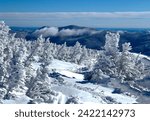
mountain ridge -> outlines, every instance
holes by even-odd
[[[149,30],[141,29],[141,32],[138,28],[137,31],[123,30],[108,30],[110,29],[102,30],[98,30],[94,28],[84,27],[82,27],[74,25],[67,25],[69,26],[58,27],[54,28],[56,29],[56,32],[61,32],[61,34],[56,34],[56,36],[48,36],[44,38],[50,38],[51,42],[58,44],[64,44],[62,43],[66,42],[67,46],[74,46],[77,41],[82,45],[86,46],[87,48],[94,49],[102,49],[102,47],[104,44],[105,38],[105,33],[106,35],[107,31],[116,32],[120,32],[120,45],[125,42],[130,42],[133,47],[133,52],[140,53],[150,56],[150,34]],[[25,38],[28,40],[34,40],[38,38],[39,36],[40,35],[36,36],[33,34],[35,31],[44,29],[45,27],[50,28],[49,26],[43,26],[43,27],[31,29],[24,30],[24,29],[16,31],[15,28],[12,28],[11,32],[13,33],[17,33],[16,36],[19,37]],[[59,36],[62,35],[65,33],[66,34],[67,32],[68,36]],[[68,34],[69,31],[72,34]],[[74,33],[79,33],[75,35],[74,34]],[[83,34],[80,34],[81,33]]]

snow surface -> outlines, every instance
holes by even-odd
[[[54,60],[50,66],[51,69],[56,69],[56,72],[61,74],[64,81],[63,83],[59,84],[60,82],[53,84],[52,85],[52,89],[56,91],[60,92],[64,95],[66,96],[65,99],[68,97],[72,97],[71,96],[79,98],[79,102],[83,104],[89,103],[93,104],[94,103],[98,103],[103,104],[108,103],[105,97],[112,97],[116,104],[117,103],[129,104],[132,103],[137,103],[136,101],[136,97],[132,97],[122,94],[112,94],[113,89],[112,88],[104,87],[103,86],[90,83],[80,83],[78,82],[83,82],[84,76],[81,74],[76,73],[76,70],[82,67],[78,65],[70,63],[57,60]],[[62,99],[64,100],[64,98]],[[62,102],[64,102],[63,100]]]
[[[2,100],[2,103],[5,104],[26,104],[32,99],[25,95],[20,95],[16,97],[19,97],[14,99],[8,100]]]
[[[69,63],[67,62],[54,59],[52,62],[52,63],[49,67],[49,69],[64,70],[75,71],[79,68],[80,68],[82,67],[78,65],[73,63]]]
[[[136,53],[132,53],[133,55],[138,56],[141,58],[145,58],[150,61],[150,57],[145,55]]]
[[[84,79],[84,76],[82,74],[78,74],[73,72],[64,70],[61,70],[57,72],[59,72],[59,73],[68,77],[73,78],[79,79],[82,80]]]

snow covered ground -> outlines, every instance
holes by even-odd
[[[77,73],[77,70],[82,67],[83,66],[81,66],[67,62],[65,62],[58,60],[53,60],[52,64],[49,67],[49,69],[52,69],[60,75],[59,77],[62,78],[62,81],[57,81],[52,83],[51,88],[53,90],[57,92],[58,92],[58,94],[56,100],[55,99],[54,104],[64,104],[69,98],[73,97],[78,100],[78,102],[82,104],[91,103],[93,104],[94,103],[104,104],[109,103],[121,103],[126,104],[137,103],[136,101],[136,97],[129,96],[122,94],[114,94],[111,92],[115,89],[112,88],[104,87],[100,85],[89,83],[82,83],[84,78],[85,77],[81,74]],[[10,103],[13,104],[25,104],[29,102],[30,98],[23,94],[18,93],[18,98],[13,100],[3,100],[2,102],[6,104]],[[33,67],[36,70],[38,68],[40,64],[34,62]]]
[[[142,54],[132,53],[133,55],[138,56],[142,58],[147,58],[145,59],[150,60],[150,57]]]

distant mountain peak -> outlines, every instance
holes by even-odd
[[[49,28],[49,26],[43,26],[37,29],[40,29],[38,30],[45,28]]]
[[[86,27],[75,25],[66,25],[68,26],[59,27],[59,30],[66,29],[89,29],[94,30],[92,28]]]
[[[73,30],[84,29],[95,30],[97,29],[86,27],[75,25],[68,25],[66,26],[58,27],[59,32],[60,31],[64,29],[71,29],[69,30],[75,29]],[[43,26],[39,28],[38,29],[38,30],[46,28],[49,28],[53,26]]]

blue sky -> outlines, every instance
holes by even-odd
[[[65,25],[74,24],[83,26],[98,27],[121,28],[119,27],[130,28],[150,28],[150,0],[0,0],[0,20],[4,20],[8,25],[13,26],[42,26],[46,25],[53,26],[61,26]]]

